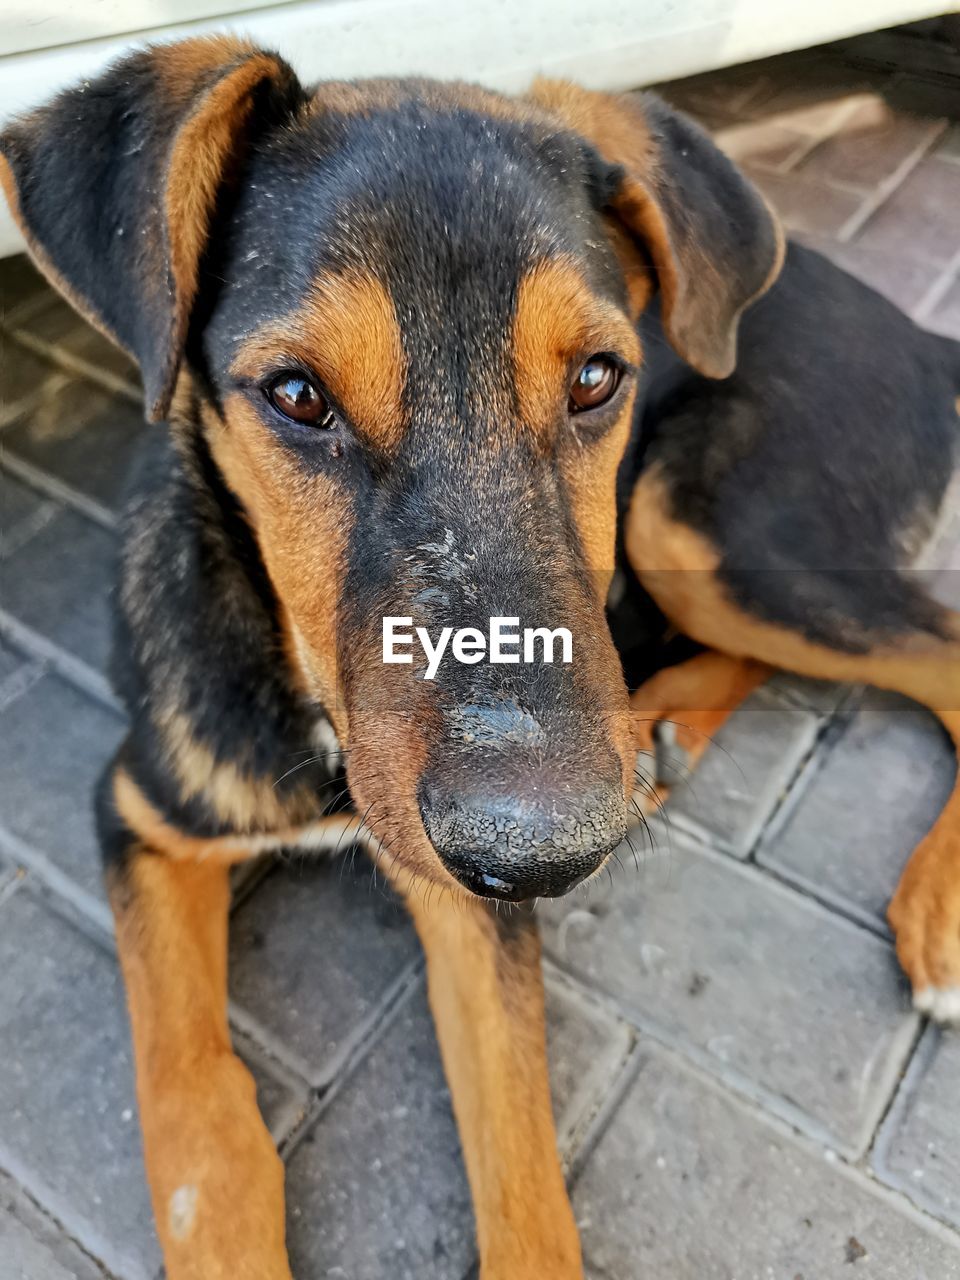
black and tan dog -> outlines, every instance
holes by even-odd
[[[277,846],[320,847],[360,829],[409,905],[428,956],[430,995],[475,1199],[483,1280],[570,1280],[581,1275],[580,1249],[558,1162],[548,1099],[538,941],[527,913],[496,914],[485,900],[560,894],[596,870],[625,834],[638,744],[658,717],[708,730],[773,667],[897,688],[932,707],[960,741],[960,621],[917,567],[936,545],[958,463],[960,355],[812,254],[784,246],[765,204],[699,130],[651,97],[616,98],[543,82],[524,100],[429,81],[328,84],[306,91],[278,57],[220,38],[143,51],[11,127],[2,138],[6,192],[38,264],[82,312],[139,360],[150,417],[170,422],[169,445],[149,469],[129,522],[123,578],[119,681],[133,724],[102,795],[101,819],[120,956],[129,996],[149,1181],[170,1280],[287,1278],[281,1165],[257,1111],[252,1080],[231,1050],[226,1011],[226,938],[230,865]],[[957,794],[911,862],[891,912],[902,960],[921,1005],[949,1014],[960,992],[960,801]],[[442,665],[435,680],[380,659],[384,615],[483,628],[493,614],[573,632],[573,663]],[[605,610],[617,552],[675,626],[711,650],[660,673],[631,700]],[[357,817],[324,817],[324,790],[294,763],[338,738]]]

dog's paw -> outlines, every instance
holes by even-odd
[[[957,873],[959,849],[955,833],[937,826],[916,849],[888,909],[888,919],[895,936],[897,956],[912,985],[914,1006],[938,1022],[960,1024],[960,877]]]
[[[913,1004],[916,1009],[942,1025],[960,1026],[960,986],[941,988],[928,986],[914,992]]]

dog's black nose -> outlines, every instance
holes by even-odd
[[[529,771],[518,772],[512,786],[500,780],[466,790],[453,787],[439,778],[425,777],[419,789],[420,810],[426,833],[443,864],[466,888],[477,895],[511,901],[563,895],[600,867],[608,854],[623,840],[626,829],[626,809],[621,781],[575,787],[559,787],[543,777],[532,777]]]

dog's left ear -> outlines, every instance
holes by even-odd
[[[784,239],[777,220],[759,193],[696,124],[674,112],[653,94],[614,95],[584,90],[565,82],[540,79],[532,86],[531,99],[593,145],[604,162],[616,168],[609,174],[603,198],[606,207],[649,254],[660,287],[664,327],[671,344],[690,365],[711,378],[727,377],[735,368],[737,324],[742,310],[773,284],[783,263]]]
[[[199,269],[218,195],[242,155],[252,129],[286,118],[303,100],[304,94],[290,68],[278,57],[231,37],[195,39],[139,51],[115,64],[96,79],[62,93],[48,105],[14,123],[0,137],[0,175],[8,202],[39,268],[76,308],[140,362],[149,419],[162,418],[169,409],[197,290]]]

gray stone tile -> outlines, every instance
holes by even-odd
[[[672,1280],[850,1280],[861,1275],[876,1280],[956,1280],[960,1275],[960,1250],[915,1214],[875,1188],[867,1179],[777,1127],[669,1054],[645,1046],[639,1077],[593,1153],[575,1189],[574,1200],[591,1280],[634,1280],[641,1275],[668,1277]]]
[[[960,278],[957,278],[951,285],[935,307],[923,322],[925,326],[954,339],[960,342]],[[960,166],[956,167],[960,173]]]
[[[720,855],[699,852],[674,832],[670,846],[648,860],[640,873],[596,882],[580,900],[543,905],[544,935],[549,957],[593,987],[608,993],[625,1013],[800,1126],[852,1155],[863,1152],[884,1110],[909,1049],[917,1022],[891,948],[880,938],[832,914],[753,869]]]
[[[0,556],[10,555],[9,549],[14,541],[19,545],[23,538],[30,535],[30,529],[36,522],[37,508],[42,504],[49,510],[52,505],[33,490],[0,469]],[[21,532],[26,524],[28,528],[25,533]]]
[[[51,293],[49,305],[28,314],[21,325],[30,335],[55,348],[60,348],[68,353],[121,378],[133,386],[139,386],[136,368],[130,358],[83,319],[58,295]]]
[[[22,670],[25,666],[29,665],[27,658],[21,653],[0,640],[0,706],[6,701],[4,691],[8,681]]]
[[[776,672],[763,688],[775,697],[801,706],[824,718],[832,715],[853,696],[855,687],[825,680],[812,679],[785,672]]]
[[[714,131],[714,142],[737,164],[751,164],[760,168],[778,170],[791,168],[795,163],[809,148],[811,144],[807,134],[780,124],[777,120],[741,121]]]
[[[423,989],[403,1009],[374,1050],[293,1152],[286,1171],[288,1239],[292,1270],[296,1276],[341,1276],[356,1280],[459,1280],[474,1256],[474,1225],[458,1137]]]
[[[953,213],[960,202],[960,168],[935,157],[929,157],[920,162],[893,194],[868,221],[858,237],[858,243],[868,248],[885,252],[892,257],[902,256],[946,266],[960,249],[960,227]]]
[[[873,1163],[877,1176],[898,1188],[922,1208],[955,1227],[960,1229],[960,1112],[957,1105],[957,1087],[960,1080],[960,1035],[931,1026],[926,1032],[876,1146]]]
[[[807,178],[796,172],[774,173],[752,165],[745,165],[748,175],[772,203],[789,231],[793,233],[832,236],[836,236],[861,208],[865,197],[855,192],[843,190]]]
[[[912,313],[929,292],[942,273],[941,267],[917,259],[902,256],[892,257],[883,248],[874,248],[860,243],[840,242],[826,237],[804,236],[802,241],[824,255],[844,270],[855,276],[906,312]]]
[[[298,1073],[317,1087],[326,1085],[366,1032],[405,969],[417,960],[420,948],[403,908],[382,886],[373,888],[372,871],[360,853],[353,869],[341,859],[301,859],[274,872],[235,912],[231,934],[231,994],[243,1026],[245,1014],[254,1021],[252,1031],[266,1033],[270,1048],[280,1051]]]
[[[19,401],[39,396],[48,387],[56,386],[62,379],[62,375],[47,361],[29,352],[14,340],[0,331],[0,420],[6,419],[6,411]]]
[[[459,1280],[474,1256],[474,1224],[456,1129],[424,991],[420,986],[290,1159],[287,1178],[289,1243],[295,1276],[343,1276],[361,1280]],[[621,1023],[585,1000],[560,980],[549,980],[547,1002],[548,1039],[555,1113],[559,1116],[560,1141],[576,1144],[623,1064],[633,1040]]]
[[[824,899],[836,903],[870,921],[883,923],[885,910],[910,853],[934,823],[952,789],[956,770],[955,755],[944,732],[932,714],[903,698],[871,690],[846,727],[809,763],[809,778],[803,779],[758,851],[758,861]]]
[[[29,1200],[11,1179],[0,1174],[0,1275],[5,1280],[103,1280],[103,1271],[86,1255],[48,1218]]]
[[[545,972],[548,1057],[552,1098],[560,1151],[567,1164],[574,1158],[590,1125],[624,1067],[635,1042],[635,1034],[628,1024],[612,1015],[575,988],[563,974],[548,965]]]
[[[42,293],[50,293],[49,287],[33,266],[26,254],[17,254],[3,259],[0,263],[0,322],[2,322],[27,300],[32,300]]]
[[[152,1229],[136,1118],[129,1036],[118,970],[108,954],[47,911],[21,889],[0,906],[0,1039],[5,1047],[0,1083],[0,1160],[80,1243],[129,1280],[146,1280],[155,1273],[160,1260]]]
[[[938,158],[953,162],[960,163],[960,124],[954,124],[946,133],[936,149]]]
[[[944,121],[920,117],[893,110],[880,96],[871,94],[864,96],[835,132],[819,143],[799,165],[798,171],[811,178],[870,190],[893,177],[900,166],[923,149],[931,145],[944,129]]]
[[[16,618],[102,673],[108,667],[112,629],[111,599],[116,578],[117,543],[111,533],[71,510],[60,509],[8,557],[0,561],[0,599],[3,607]],[[46,500],[37,496],[34,503],[40,507]]]
[[[111,956],[21,890],[0,906],[0,1042],[9,1047],[0,1076],[0,1164],[16,1171],[26,1186],[84,1246],[130,1280],[154,1275],[160,1260],[143,1172],[133,1081],[132,1053],[119,969]],[[236,1047],[255,1077],[259,1107],[274,1135],[285,1134],[306,1108],[305,1092],[241,1040]]]
[[[768,690],[761,690],[750,698],[722,727],[691,776],[674,788],[667,803],[668,817],[705,834],[724,851],[746,858],[801,765],[813,748],[822,722],[814,712],[772,696]]]
[[[232,1032],[234,1050],[252,1072],[256,1085],[258,1107],[276,1143],[281,1143],[306,1116],[310,1104],[309,1089],[279,1064],[268,1059],[266,1055],[240,1032]]]
[[[0,826],[42,854],[80,888],[97,897],[103,897],[100,857],[93,819],[93,788],[124,734],[123,720],[82,694],[55,674],[49,672],[0,713],[0,738],[12,748],[0,753]]]
[[[3,446],[14,454],[113,509],[118,509],[125,494],[127,474],[145,431],[142,409],[121,396],[109,393],[78,378],[64,382],[4,431]]]

